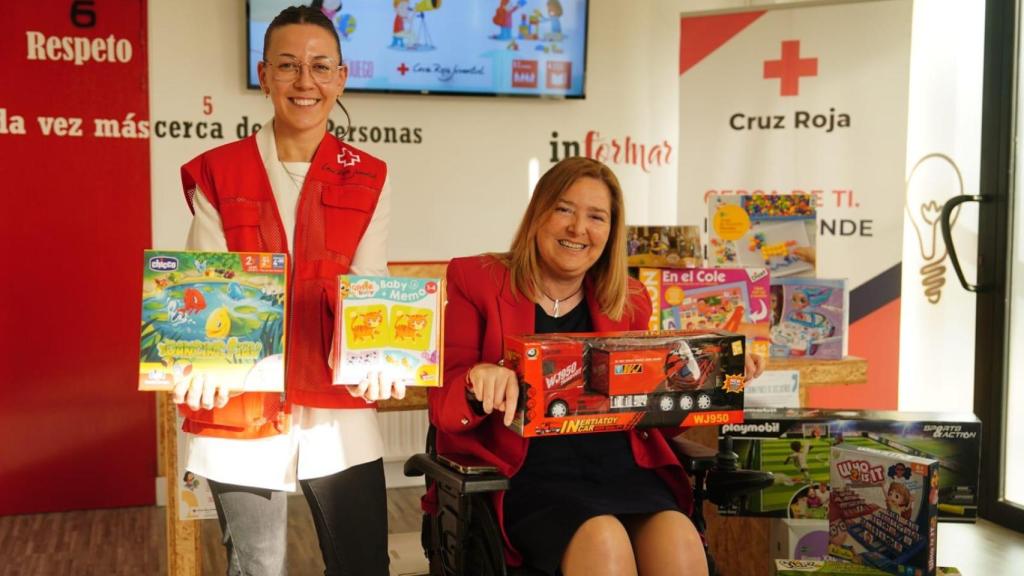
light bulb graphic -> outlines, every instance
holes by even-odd
[[[943,153],[930,153],[919,159],[912,168],[906,184],[906,199],[905,210],[917,235],[921,256],[924,262],[920,270],[925,297],[933,305],[940,301],[945,280],[947,248],[939,230],[940,218],[943,206],[948,199],[965,193],[961,172],[953,159]],[[959,213],[959,207],[953,211],[950,226],[955,226]]]

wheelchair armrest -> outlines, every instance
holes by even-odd
[[[692,475],[701,472],[705,472],[713,468],[716,461],[717,450],[716,450],[685,438],[681,435],[677,435],[671,439],[669,444],[682,464],[687,473]]]
[[[443,487],[457,494],[475,494],[506,490],[509,486],[509,479],[500,473],[464,474],[438,460],[436,456],[423,453],[412,455],[404,464],[404,474],[409,477],[425,475]]]

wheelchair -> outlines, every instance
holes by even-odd
[[[421,541],[429,566],[429,576],[537,576],[537,572],[527,567],[510,567],[505,564],[501,531],[489,496],[491,492],[509,489],[509,479],[499,473],[464,474],[439,458],[434,448],[434,429],[431,425],[427,438],[427,451],[410,457],[404,464],[404,474],[409,477],[426,476],[427,487],[436,486],[438,502],[436,514],[424,513]],[[770,472],[738,469],[738,456],[732,451],[731,437],[720,438],[718,451],[678,436],[669,442],[693,483],[694,511],[690,518],[703,539],[706,529],[702,505],[706,500],[718,505],[727,505],[753,491],[771,486],[774,478]],[[713,559],[708,552],[705,538],[705,551],[708,560],[709,574],[716,574]]]

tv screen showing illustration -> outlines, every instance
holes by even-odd
[[[308,3],[324,12],[339,34],[344,62],[349,69],[346,90],[364,92],[424,93],[482,95],[505,95],[568,98],[584,98],[588,0],[324,0]],[[247,0],[248,61],[248,86],[258,89],[257,63],[263,59],[264,36],[269,23],[284,8],[297,3],[292,0]]]

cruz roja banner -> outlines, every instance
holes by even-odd
[[[834,389],[812,400],[822,405],[896,408],[899,349],[899,312],[911,19],[911,2],[905,0],[884,1],[685,16],[681,20],[679,80],[679,224],[703,224],[709,195],[762,194],[811,194],[817,209],[817,277],[847,279],[850,290],[850,354],[868,358],[868,385]]]

